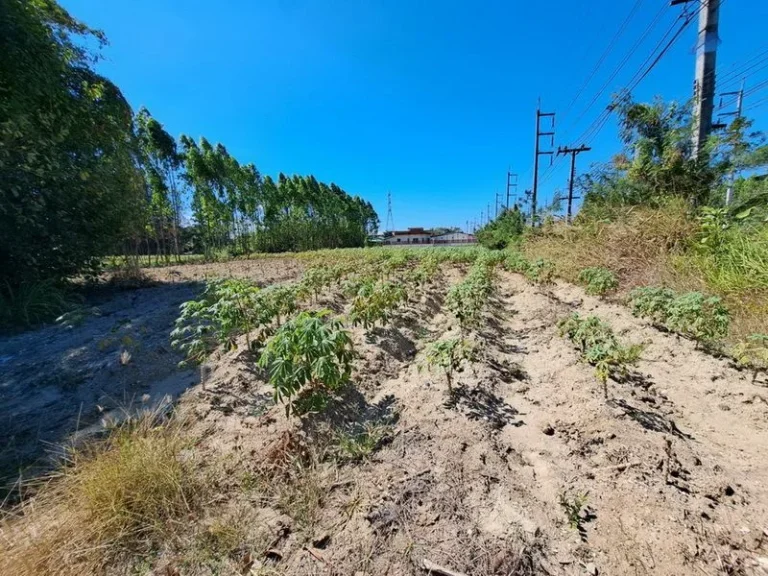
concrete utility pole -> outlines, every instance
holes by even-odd
[[[735,112],[727,112],[721,113],[721,116],[728,116],[733,115],[737,119],[741,118],[743,106],[744,86],[744,79],[742,82],[740,90],[736,92],[727,92],[720,95],[723,96],[728,96],[737,95],[736,110]],[[733,169],[731,169],[728,179],[725,201],[725,205],[728,206],[732,203],[735,174]]]
[[[570,224],[572,220],[572,208],[574,197],[573,195],[575,178],[575,168],[576,156],[580,153],[592,150],[588,146],[583,145],[577,148],[559,147],[558,146],[557,155],[562,155],[571,154],[571,165],[569,186],[567,210],[567,222]]]
[[[716,66],[716,56],[718,44],[719,16],[720,0],[671,0],[672,6],[694,1],[700,4],[698,38],[697,45],[694,90],[693,134],[692,138],[693,152],[694,157],[698,157],[712,130],[712,121],[714,109]]]
[[[491,222],[491,218],[490,213],[491,213],[490,208],[490,202],[487,206],[487,213],[486,211],[487,222],[488,224]]]
[[[499,210],[500,204],[503,208],[503,203],[500,202],[501,199],[503,199],[503,194],[497,191],[496,196],[496,210],[495,214],[497,219],[499,215]]]
[[[554,141],[555,113],[542,113],[538,107],[536,113],[536,126],[535,149],[534,169],[531,205],[531,216],[532,226],[535,225],[535,221],[537,205],[538,182],[539,160],[540,155],[550,155],[550,162],[552,161],[553,151],[544,151],[540,150],[540,138],[543,136],[550,136],[550,146],[554,146]],[[550,132],[541,132],[541,118],[550,116],[551,120]]]
[[[506,202],[505,207],[507,210],[510,209],[510,196],[513,189],[514,191],[513,195],[516,203],[517,199],[518,175],[508,170],[507,174],[506,193]]]

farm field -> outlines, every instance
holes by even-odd
[[[120,441],[80,453],[60,479],[16,491],[38,493],[19,508],[8,506],[0,537],[1,574],[428,574],[759,574],[768,568],[768,417],[765,375],[737,368],[733,360],[707,352],[705,346],[634,316],[627,305],[554,279],[545,263],[526,262],[518,253],[463,249],[325,251],[286,257],[147,269],[152,286],[115,294],[82,310],[77,319],[0,340],[0,387],[9,417],[4,420],[3,477],[11,482],[20,463],[28,464],[27,481],[49,467],[39,459],[59,444],[102,436],[106,425]],[[594,360],[568,339],[593,315],[601,320],[616,351]],[[303,386],[290,390],[292,371],[280,372],[281,361],[298,368],[322,340],[327,360]],[[174,487],[161,495],[151,459],[157,437],[180,474]],[[120,466],[105,486],[124,495],[99,499],[81,486],[117,454]],[[200,306],[188,308],[170,345],[180,303],[195,300]],[[141,473],[131,467],[132,441],[143,447]],[[270,301],[277,311],[267,319],[250,312]],[[143,509],[140,494],[158,493],[157,507]],[[150,414],[122,425],[120,419],[141,409]],[[176,368],[184,353],[200,361]],[[275,386],[282,386],[282,401],[274,401]],[[130,516],[116,521],[117,510]]]

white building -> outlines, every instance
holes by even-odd
[[[410,228],[405,231],[393,231],[385,234],[384,244],[395,245],[420,244],[430,244],[431,234],[423,228]]]
[[[464,232],[453,232],[435,236],[431,238],[433,244],[472,244],[477,242],[475,236]]]
[[[473,244],[477,242],[473,235],[462,232],[455,232],[438,235],[433,235],[428,231],[423,228],[409,228],[408,230],[402,231],[394,231],[385,233],[383,243],[387,245],[448,245]]]

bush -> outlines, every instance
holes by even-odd
[[[330,393],[339,389],[349,381],[354,353],[351,337],[338,320],[328,318],[330,311],[324,310],[319,312],[303,312],[283,325],[267,342],[258,363],[261,368],[268,370],[270,383],[274,389],[274,400],[286,403],[286,416],[305,413],[321,409],[326,405]]]
[[[473,266],[466,278],[461,282],[452,286],[447,295],[445,304],[458,320],[462,334],[469,329],[478,326],[483,309],[487,301],[492,289],[493,268],[479,260]]]
[[[610,291],[615,290],[618,286],[618,281],[616,275],[611,271],[605,268],[599,267],[584,268],[579,274],[578,281],[585,285],[585,291],[591,295],[602,296]]]
[[[745,367],[752,368],[754,379],[759,371],[768,368],[768,335],[764,334],[752,334],[746,340],[741,342],[734,347],[733,352],[734,358],[739,365]]]
[[[566,337],[578,347],[582,360],[595,367],[597,380],[602,384],[605,398],[607,398],[607,378],[614,372],[625,373],[628,366],[636,363],[642,350],[642,346],[637,345],[625,346],[621,344],[610,326],[594,315],[583,319],[578,313],[574,313],[559,322],[560,334]]]

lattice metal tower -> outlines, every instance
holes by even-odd
[[[388,192],[387,197],[387,215],[385,228],[385,232],[390,232],[394,231],[394,224],[392,208],[392,203],[391,194],[392,193]]]

